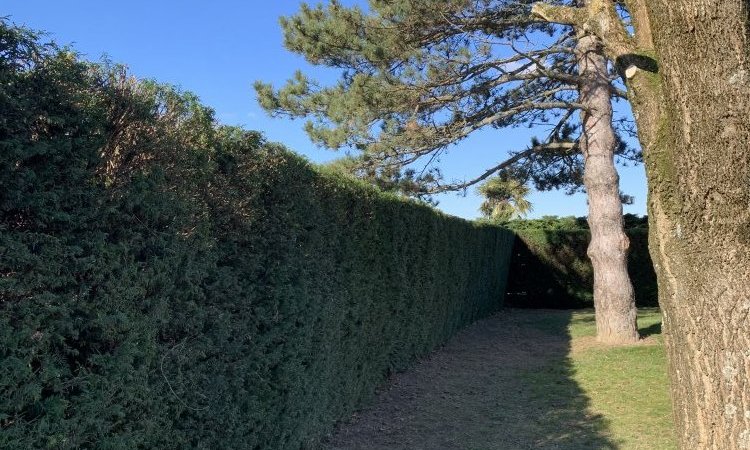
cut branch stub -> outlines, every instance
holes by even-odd
[[[615,62],[618,72],[626,79],[630,79],[634,77],[638,69],[653,73],[659,73],[659,67],[657,61],[652,57],[645,55],[630,53],[630,54],[623,55],[615,60]]]

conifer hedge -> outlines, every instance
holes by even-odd
[[[508,279],[507,306],[526,308],[572,308],[593,307],[593,268],[586,252],[591,236],[584,218],[549,218],[510,222],[506,224],[516,232]],[[626,233],[630,241],[628,260],[628,270],[634,289],[635,299],[638,306],[658,306],[656,277],[648,249],[648,238],[647,219],[626,215]]]
[[[452,218],[337,174],[322,171],[280,147],[266,143],[257,133],[214,125],[211,112],[190,95],[163,86],[131,80],[121,69],[95,67],[81,62],[66,51],[40,46],[34,34],[1,23],[0,75],[5,82],[0,91],[0,286],[0,449],[207,449],[295,449],[313,447],[334,423],[368,400],[390,372],[402,369],[452,336],[458,329],[496,310],[502,302],[512,238],[510,231]]]

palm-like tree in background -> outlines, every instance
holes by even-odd
[[[485,217],[494,221],[503,222],[518,218],[523,218],[534,209],[527,198],[530,192],[530,188],[524,183],[516,179],[508,177],[504,175],[500,175],[492,178],[484,184],[479,187],[478,191],[485,199],[480,206],[480,210]]]

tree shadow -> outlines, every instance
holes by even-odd
[[[662,327],[662,323],[660,322],[639,329],[640,336],[643,338],[646,338],[653,335],[657,335],[661,334]]]
[[[514,449],[617,449],[617,445],[610,436],[608,419],[590,410],[590,401],[573,377],[568,328],[572,315],[569,311],[506,310],[493,317],[480,321],[462,332],[444,347],[408,371],[394,376],[371,407],[358,413],[347,423],[341,424],[324,445],[328,449],[474,449],[491,450]]]

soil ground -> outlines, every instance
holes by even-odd
[[[340,425],[324,444],[327,450],[414,449],[436,450],[443,449],[481,450],[510,449],[642,449],[666,450],[674,447],[661,339],[658,311],[645,311],[640,334],[648,336],[641,344],[628,348],[604,347],[593,339],[593,312],[505,310],[468,328],[443,347],[415,365],[411,370],[393,376],[371,405]]]

